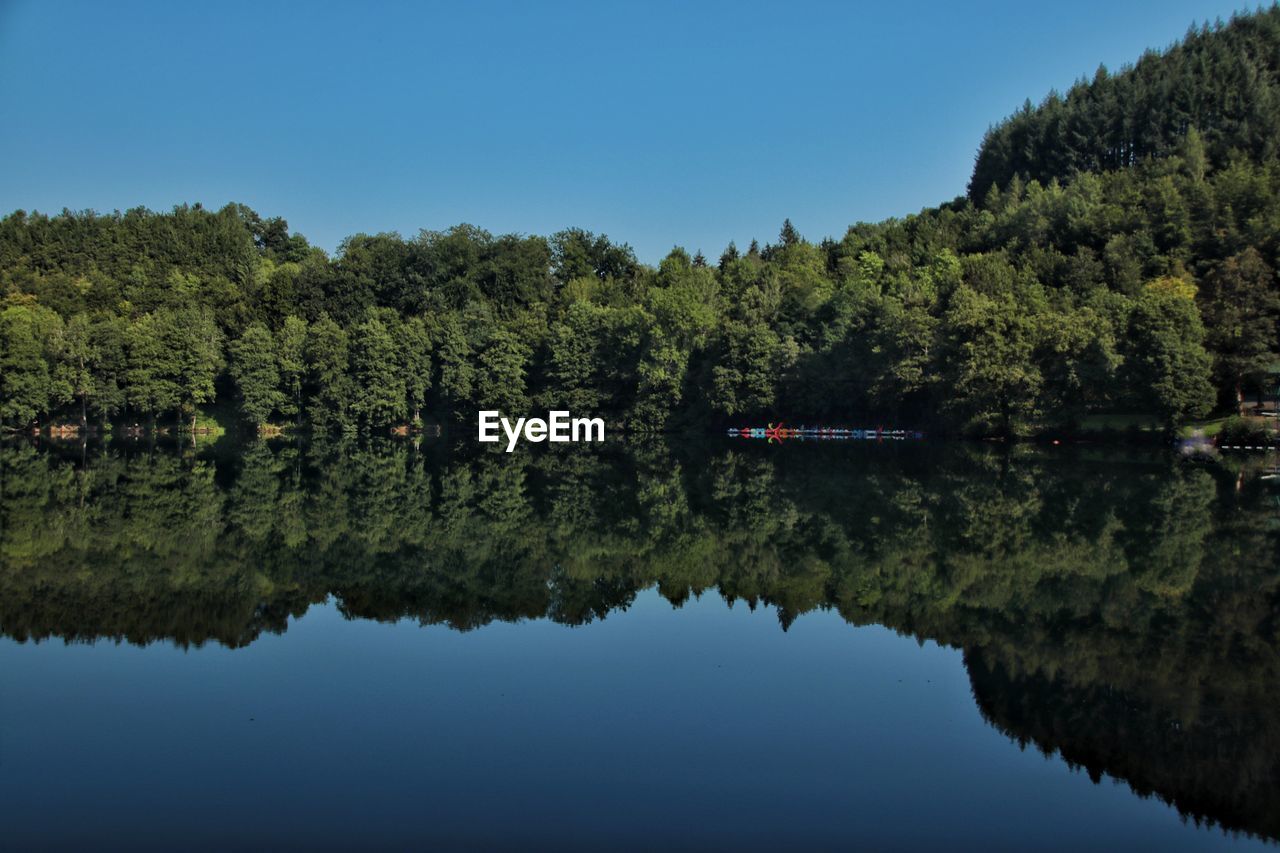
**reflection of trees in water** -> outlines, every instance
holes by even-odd
[[[713,589],[727,600],[774,607],[783,626],[814,608],[835,607],[850,623],[875,623],[964,648],[979,708],[999,728],[1090,770],[1126,778],[1140,793],[1156,792],[1190,814],[1273,837],[1280,835],[1280,754],[1277,536],[1270,496],[1255,482],[1237,493],[1233,479],[1156,455],[943,449],[721,447],[713,451],[672,450],[661,444],[449,458],[396,444],[329,443],[301,449],[259,443],[228,460],[102,452],[82,464],[23,446],[0,447],[0,627],[12,638],[246,644],[332,594],[348,617],[419,620],[466,630],[496,619],[547,618],[574,625],[605,617],[651,585],[675,604]]]
[[[1017,676],[979,651],[965,655],[976,701],[984,717],[1024,746],[1033,745],[1048,755],[1057,751],[1071,766],[1083,769],[1097,783],[1104,773],[1123,780],[1140,796],[1156,796],[1193,818],[1271,838],[1280,837],[1280,794],[1277,790],[1277,758],[1280,754],[1280,732],[1275,719],[1275,689],[1256,691],[1236,680],[1244,674],[1239,672],[1196,689],[1196,707],[1189,718],[1176,695],[1156,695],[1099,677],[1090,680],[1049,676],[1040,671]]]

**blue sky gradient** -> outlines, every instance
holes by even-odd
[[[232,199],[277,216],[329,251],[352,232],[398,231],[406,235],[468,221],[493,232],[547,233],[577,225],[632,244],[643,261],[655,262],[675,244],[716,256],[729,241],[773,240],[786,216],[810,239],[841,235],[851,222],[904,215],[963,193],[984,129],[1020,105],[1106,65],[1112,69],[1181,37],[1193,22],[1229,17],[1236,4],[1210,1],[1090,2],[1069,3],[514,3],[124,3],[2,2],[0,21],[0,210],[169,208],[185,201],[219,207]]]

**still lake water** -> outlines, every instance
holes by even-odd
[[[125,447],[77,449],[0,445],[0,845],[8,849],[309,847],[806,848],[1189,849],[1272,847],[1280,834],[1280,490],[1240,465],[1188,462],[1162,452],[900,444],[754,444],[728,440],[696,447],[650,443],[478,453],[430,444],[220,445],[198,452]]]

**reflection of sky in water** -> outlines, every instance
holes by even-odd
[[[1231,837],[1182,823],[1175,810],[1105,778],[1101,785],[1032,749],[1024,751],[980,718],[959,651],[902,637],[882,627],[852,627],[830,610],[805,614],[784,634],[772,608],[729,607],[714,593],[675,608],[649,589],[629,609],[576,629],[543,620],[492,624],[474,631],[344,619],[332,604],[313,608],[283,635],[262,635],[247,648],[90,645],[0,643],[0,801],[5,804],[5,843],[16,847],[107,838],[129,847],[140,837],[162,848],[217,847],[235,839],[253,844],[533,843],[543,846],[917,846],[1196,848],[1228,845]]]

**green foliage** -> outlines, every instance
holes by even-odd
[[[1216,266],[1207,277],[1201,304],[1208,331],[1206,342],[1214,353],[1214,373],[1219,387],[1232,389],[1237,405],[1243,401],[1243,389],[1249,382],[1258,385],[1265,382],[1268,372],[1276,363],[1277,332],[1280,328],[1280,282],[1257,250],[1251,247]]]
[[[174,325],[171,311],[161,315],[154,313],[143,314],[132,321],[126,333],[127,363],[126,379],[128,402],[133,408],[152,417],[162,411],[171,411],[178,406],[181,390],[178,384],[179,372],[176,353],[171,347],[176,344],[179,330]]]
[[[247,328],[240,338],[232,342],[230,349],[231,360],[230,371],[240,394],[241,415],[257,426],[266,423],[289,399],[282,389],[281,374],[276,349],[276,342],[268,329],[260,323],[254,323]]]
[[[371,313],[364,322],[355,325],[351,335],[351,365],[353,380],[351,411],[365,428],[404,420],[407,395],[395,340],[387,326],[377,314]]]
[[[91,394],[86,400],[89,410],[94,412],[103,422],[119,413],[126,404],[125,384],[127,367],[126,346],[128,322],[124,317],[108,312],[98,312],[90,320],[88,353],[91,357],[88,366],[92,381]]]
[[[1269,446],[1279,439],[1275,429],[1262,418],[1254,418],[1233,416],[1224,420],[1217,433],[1218,445]]]
[[[23,300],[11,302],[0,311],[0,417],[5,421],[22,425],[29,423],[58,404],[70,398],[74,389],[63,379],[59,379],[49,367],[56,358],[54,350],[63,331],[63,321],[54,311]]]
[[[967,196],[900,219],[854,224],[841,239],[810,242],[787,220],[773,245],[728,246],[715,266],[676,247],[654,268],[640,263],[628,246],[578,228],[543,237],[493,234],[468,224],[415,236],[356,234],[330,259],[278,220],[239,206],[116,213],[14,213],[0,220],[0,360],[0,423],[27,429],[40,420],[135,415],[186,418],[220,391],[238,387],[245,421],[305,417],[321,431],[382,430],[422,419],[469,419],[477,408],[497,406],[518,417],[534,402],[600,415],[645,431],[766,420],[884,423],[1002,435],[1068,427],[1119,412],[1175,425],[1213,405],[1243,411],[1256,397],[1273,393],[1280,352],[1280,83],[1280,7],[1191,31],[1181,44],[1020,111],[987,134]]]
[[[58,349],[55,354],[57,365],[56,372],[60,383],[70,390],[71,396],[80,403],[82,424],[86,423],[89,399],[96,396],[93,366],[101,361],[95,347],[90,317],[81,312],[69,318],[64,325],[60,336],[54,339]]]
[[[466,401],[471,400],[476,380],[476,368],[471,347],[459,318],[451,314],[443,319],[433,334],[436,344],[439,378],[436,387],[443,398],[445,405],[460,413]]]
[[[431,341],[428,329],[421,317],[411,317],[393,326],[393,337],[406,394],[406,405],[412,422],[420,421],[422,408],[426,405],[428,392],[432,385]]]
[[[760,415],[770,412],[776,403],[778,376],[790,367],[793,357],[786,352],[782,341],[775,331],[763,325],[748,326],[742,323],[730,322],[722,329],[721,336],[721,350],[712,371],[713,376],[709,403],[713,410],[729,417]]]
[[[987,198],[992,187],[1006,188],[1015,177],[1027,182],[1132,167],[1147,158],[1181,153],[1188,158],[1188,172],[1194,179],[1210,167],[1222,167],[1240,153],[1256,161],[1274,159],[1280,134],[1280,69],[1275,48],[1280,41],[1280,10],[1273,6],[1254,14],[1235,15],[1229,23],[1193,28],[1183,41],[1163,52],[1148,51],[1135,65],[1113,75],[1101,67],[1091,81],[1080,80],[1064,96],[1053,92],[1036,108],[1029,103],[988,132],[980,148],[968,194],[974,202]]]
[[[527,412],[529,402],[526,392],[526,379],[530,350],[516,334],[500,329],[492,335],[478,357],[479,368],[474,391],[476,406],[481,409],[493,409],[505,412]]]
[[[326,315],[308,327],[304,353],[306,365],[305,389],[309,400],[307,414],[319,430],[333,430],[348,431],[353,425],[349,404],[353,395],[352,380],[349,371],[349,337],[346,331]]]
[[[1108,316],[1087,306],[1063,312],[1049,312],[1039,317],[1036,362],[1041,365],[1042,379],[1040,409],[1059,425],[1075,426],[1091,411],[1104,410],[1113,403],[1116,394],[1117,374],[1123,362],[1119,352],[1115,331]]]
[[[308,326],[305,320],[289,314],[285,319],[277,336],[276,345],[282,397],[277,407],[283,415],[298,416],[302,413],[303,392],[307,369],[306,356],[306,344],[308,333]]]
[[[186,416],[194,417],[196,406],[214,401],[215,391],[214,380],[224,365],[222,350],[222,334],[214,321],[212,311],[206,308],[184,308],[173,312],[171,323],[176,332],[172,337],[170,353],[174,356],[177,369],[178,401],[181,413]]]
[[[548,342],[546,374],[547,380],[546,400],[548,407],[580,412],[597,412],[606,401],[607,393],[601,386],[600,377],[601,369],[612,354],[605,347],[609,310],[580,299],[570,304],[562,320],[553,325]]]
[[[1009,295],[989,296],[964,285],[956,291],[944,321],[949,337],[947,345],[952,352],[948,404],[960,413],[967,427],[979,432],[1011,436],[1034,415],[1043,379],[1033,357],[1035,338],[1034,321]]]
[[[1159,282],[1152,282],[1136,304],[1128,327],[1126,362],[1128,377],[1136,399],[1144,401],[1149,409],[1170,427],[1183,420],[1201,417],[1210,411],[1213,400],[1213,388],[1209,381],[1211,361],[1203,346],[1205,332],[1194,302],[1187,295]]]

